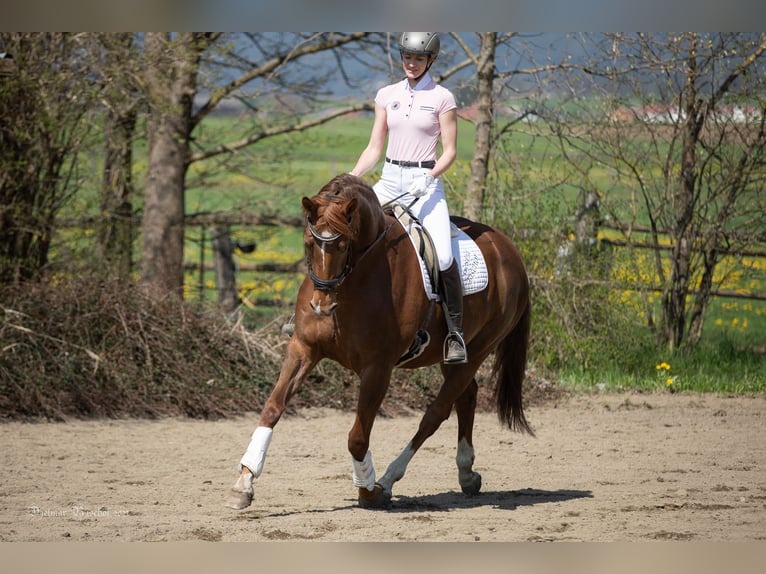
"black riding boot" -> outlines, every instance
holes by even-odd
[[[440,272],[440,288],[448,331],[448,335],[445,339],[443,354],[445,363],[467,363],[467,351],[462,331],[463,289],[458,267],[454,258],[448,269]]]

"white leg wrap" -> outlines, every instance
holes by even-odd
[[[239,469],[241,473],[243,467],[247,467],[256,478],[261,475],[266,455],[272,436],[273,429],[268,427],[258,426],[254,432],[246,452],[240,462]]]
[[[370,491],[374,491],[375,481],[375,473],[371,457],[371,451],[368,451],[361,462],[352,457],[353,469],[353,483],[355,487],[364,488]]]

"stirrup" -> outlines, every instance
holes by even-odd
[[[443,348],[443,362],[446,364],[461,364],[467,362],[467,347],[461,332],[456,331],[449,332],[444,341]],[[455,345],[450,343],[455,343]]]

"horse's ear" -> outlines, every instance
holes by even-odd
[[[308,214],[314,214],[316,211],[316,207],[313,201],[309,198],[304,196],[302,199],[302,204],[304,211]]]
[[[349,220],[357,208],[358,202],[358,197],[352,197],[347,203],[344,208],[344,212],[346,216],[347,220]]]

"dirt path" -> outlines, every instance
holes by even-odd
[[[491,413],[476,417],[476,470],[484,476],[482,494],[471,498],[460,494],[454,461],[456,424],[453,416],[414,458],[406,476],[395,487],[391,511],[368,511],[357,508],[345,440],[353,415],[336,411],[306,409],[281,421],[275,431],[264,473],[256,482],[256,499],[248,510],[236,512],[222,505],[236,477],[236,466],[257,420],[255,416],[215,422],[174,419],[154,421],[95,421],[46,424],[0,424],[0,541],[180,541],[195,540],[226,541],[303,540],[340,541],[632,541],[647,540],[738,541],[766,540],[766,399],[667,395],[577,396],[527,410],[538,438],[517,435],[501,428]],[[419,419],[413,415],[378,420],[373,435],[372,455],[379,475],[412,435]]]

